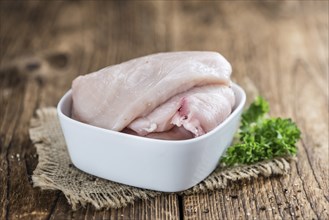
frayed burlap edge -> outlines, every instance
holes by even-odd
[[[64,138],[58,121],[56,109],[52,107],[50,108],[37,109],[37,116],[31,120],[30,132],[30,137],[36,148],[39,158],[39,162],[33,173],[32,179],[34,187],[40,187],[41,189],[56,190],[62,191],[74,210],[80,205],[85,206],[89,203],[93,205],[96,209],[120,208],[132,203],[138,199],[150,199],[161,194],[161,192],[147,190],[121,184],[95,177],[81,171],[73,166],[70,161],[67,151]],[[178,193],[186,195],[198,193],[203,193],[219,189],[224,189],[228,184],[238,180],[254,178],[261,176],[281,175],[289,173],[290,167],[290,162],[296,158],[277,158],[269,161],[264,161],[257,164],[226,168],[224,167],[219,167],[203,181],[188,190]]]
[[[292,157],[288,157],[286,158],[277,158],[270,160],[264,161],[250,165],[242,165],[234,167],[219,167],[211,174],[204,180],[195,186],[189,189],[182,192],[181,193],[185,195],[208,192],[214,190],[227,188],[228,184],[238,180],[256,178],[260,176],[268,177],[274,175],[283,175],[289,173],[290,169],[290,162],[294,161],[297,159]]]

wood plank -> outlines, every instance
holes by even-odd
[[[16,15],[6,16],[3,10],[12,10],[19,9],[16,4],[10,5],[4,5],[1,1],[1,62],[7,59],[13,62],[3,62],[1,66],[1,85],[0,89],[1,98],[0,102],[1,109],[0,131],[2,144],[1,149],[1,169],[6,173],[1,173],[1,177],[3,184],[1,184],[1,208],[0,219],[10,219],[27,216],[42,216],[49,208],[55,192],[42,192],[32,189],[30,181],[31,172],[37,159],[34,155],[35,151],[29,141],[27,130],[29,123],[37,104],[39,88],[38,87],[39,83],[33,72],[31,72],[28,66],[31,60],[23,58],[16,62],[12,59],[13,53],[22,54],[23,45],[31,35],[25,32],[27,29],[26,25],[19,28],[20,33],[18,33],[15,24]],[[20,14],[20,19],[28,18],[33,9],[27,6],[25,11]],[[26,163],[31,160],[35,162],[29,165]],[[19,37],[25,33],[26,39]],[[4,32],[5,38],[2,37]]]
[[[290,1],[281,3],[269,2],[212,2],[118,1],[55,1],[51,2],[33,1],[16,2],[0,1],[0,212],[0,219],[91,219],[176,219],[182,217],[189,219],[329,219],[328,139],[328,1],[304,2]],[[302,129],[303,135],[299,147],[298,162],[293,166],[290,176],[274,178],[263,178],[232,184],[228,189],[206,194],[180,197],[173,195],[164,195],[154,200],[136,203],[123,209],[95,211],[91,206],[73,212],[62,193],[55,191],[43,191],[32,187],[30,177],[37,163],[36,151],[29,140],[27,132],[30,120],[36,108],[56,105],[59,99],[70,86],[72,80],[78,75],[87,73],[115,63],[146,54],[169,50],[215,50],[226,56],[233,66],[233,79],[244,87],[248,95],[248,103],[256,94],[261,94],[270,101],[273,115],[293,118]]]
[[[271,103],[271,115],[293,118],[302,130],[302,140],[298,145],[299,151],[297,164],[293,164],[291,175],[284,177],[246,181],[236,185],[232,185],[229,189],[209,194],[187,196],[183,198],[183,211],[185,219],[294,219],[298,218],[311,219],[328,219],[328,161],[328,63],[328,35],[322,34],[328,31],[328,2],[305,2],[267,3],[259,4],[254,2],[240,3],[226,2],[219,4],[212,2],[203,3],[199,2],[188,3],[184,2],[176,2],[172,23],[174,27],[174,45],[173,50],[185,50],[206,49],[218,51],[225,55],[233,66],[233,79],[246,89],[249,100],[257,94],[261,94]]]
[[[53,211],[49,214],[50,219],[115,219],[169,219],[179,219],[179,213],[177,196],[172,194],[173,195],[163,195],[158,198],[152,200],[140,202],[136,201],[137,202],[124,208],[116,209],[103,210],[97,211],[90,205],[84,208],[81,207],[79,210],[75,211],[71,210],[67,203],[65,197],[61,195],[53,208]]]
[[[0,104],[1,118],[1,166],[0,173],[1,177],[0,196],[1,209],[0,218],[5,219],[21,218],[26,219],[48,219],[87,218],[106,219],[110,218],[125,219],[153,219],[157,218],[166,219],[179,219],[178,204],[178,199],[176,195],[164,195],[151,201],[139,202],[122,209],[97,211],[91,207],[73,212],[62,193],[55,191],[42,191],[31,186],[31,175],[37,163],[36,151],[28,139],[28,129],[29,121],[36,109],[43,106],[55,106],[59,99],[70,87],[71,82],[77,75],[84,74],[127,59],[166,49],[165,25],[157,25],[160,20],[164,20],[166,6],[161,2],[150,3],[140,2],[129,4],[122,2],[71,2],[57,1],[49,3],[31,1],[16,3],[1,2],[1,52],[0,67],[1,71]],[[22,18],[25,22],[19,22]]]

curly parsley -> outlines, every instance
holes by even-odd
[[[270,159],[283,156],[296,155],[297,152],[296,143],[300,138],[301,133],[295,123],[290,119],[274,118],[268,117],[269,105],[262,97],[257,97],[247,110],[242,115],[240,128],[238,134],[238,141],[228,148],[220,163],[225,166],[231,166],[237,164],[250,164],[264,160]]]

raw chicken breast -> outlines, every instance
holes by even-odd
[[[146,135],[145,137],[156,139],[169,140],[181,140],[190,139],[194,137],[194,136],[191,132],[187,131],[184,127],[178,127],[176,126],[171,129],[167,131],[161,132],[153,132]],[[140,136],[139,134],[132,130],[128,128],[126,128],[121,132],[126,133],[132,135]]]
[[[117,65],[107,67],[98,71],[84,76],[80,76],[73,81],[72,86],[72,97],[73,101],[72,110],[72,117],[77,120],[99,127],[113,130],[120,131],[137,118],[146,116],[154,109],[169,99],[178,94],[187,91],[192,88],[211,84],[224,85],[229,85],[230,81],[231,67],[225,58],[218,53],[214,52],[170,52],[156,54],[134,59]],[[176,119],[175,124],[181,124],[180,120]]]
[[[182,140],[189,139],[193,138],[193,134],[182,127],[176,127],[176,126],[171,129],[171,130],[163,132],[149,133],[146,137],[150,138],[166,140]]]
[[[169,100],[155,109],[148,115],[137,119],[131,123],[128,127],[136,132],[140,135],[146,135],[152,132],[162,132],[170,130],[174,126],[182,126],[196,136],[199,136],[211,130],[223,121],[231,113],[235,100],[233,91],[229,86],[223,85],[209,85],[211,86],[206,86],[194,88],[179,94],[173,97]]]

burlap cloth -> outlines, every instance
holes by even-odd
[[[147,190],[121,184],[95,177],[77,169],[71,162],[67,151],[65,142],[55,108],[44,108],[37,110],[37,116],[31,120],[31,126],[29,131],[31,140],[35,145],[39,158],[39,162],[33,173],[32,179],[34,186],[43,189],[59,190],[63,192],[73,209],[76,209],[79,204],[84,206],[90,203],[97,209],[106,208],[116,208],[123,207],[133,202],[138,199],[150,199],[161,194],[162,192]],[[269,161],[265,161],[252,165],[227,168],[219,167],[203,181],[195,186],[187,190],[179,193],[185,195],[197,193],[202,193],[225,188],[230,183],[243,179],[256,178],[261,175],[263,176],[280,175],[288,173],[290,169],[290,163],[293,158],[277,158]]]

